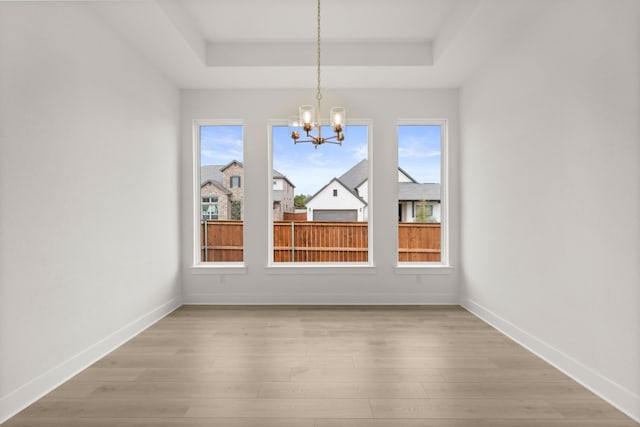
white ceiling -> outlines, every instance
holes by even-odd
[[[276,1],[254,0],[185,0],[180,2],[204,39],[208,41],[286,41],[297,40],[316,41],[316,0],[282,0]],[[346,41],[433,40],[446,17],[454,10],[461,0],[323,0],[321,5],[322,13],[322,36],[323,40]]]
[[[322,79],[324,88],[413,88],[458,87],[480,66],[499,50],[522,34],[555,0],[322,0]],[[87,3],[110,25],[181,88],[306,88],[315,86],[316,0],[124,0]]]

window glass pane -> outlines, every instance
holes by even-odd
[[[200,234],[200,262],[238,262],[243,260],[243,221],[242,208],[244,195],[240,183],[244,172],[243,157],[243,127],[238,125],[205,125],[199,127],[200,135],[200,189],[201,203]]]
[[[218,210],[217,203],[210,203],[212,204],[203,205],[202,207],[203,215],[202,219],[205,220],[205,219],[209,220],[218,219]]]
[[[368,151],[368,126],[347,126],[345,132],[346,138],[341,145],[325,143],[315,148],[312,143],[293,143],[286,126],[273,126],[272,131],[273,180],[280,182],[274,186],[272,194],[273,206],[273,262],[316,263],[356,263],[368,261],[368,184],[369,180]],[[332,135],[332,128],[323,127],[322,132],[324,137]]]
[[[441,182],[441,155],[442,133],[441,125],[401,125],[398,129],[398,220],[399,224],[398,237],[398,258],[400,262],[441,262],[441,215],[442,211]]]

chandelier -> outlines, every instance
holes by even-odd
[[[316,70],[317,76],[316,109],[311,105],[304,105],[299,107],[299,116],[292,116],[289,120],[289,125],[290,135],[295,144],[309,142],[313,144],[316,150],[319,144],[329,143],[341,145],[344,138],[343,126],[346,126],[346,110],[341,107],[333,107],[330,111],[330,121],[333,131],[333,135],[328,137],[322,137],[322,122],[320,117],[322,96],[321,91],[321,11],[320,0],[317,0],[317,63]],[[307,139],[300,140],[300,131],[304,131]],[[315,136],[311,133],[314,129],[318,132]]]

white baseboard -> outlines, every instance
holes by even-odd
[[[554,347],[529,333],[495,313],[470,299],[462,299],[460,305],[519,344],[555,367],[633,419],[640,423],[640,396],[609,379]]]
[[[458,294],[369,294],[304,294],[298,293],[291,295],[274,294],[270,295],[240,294],[228,294],[193,293],[184,295],[184,305],[313,305],[459,305]]]
[[[60,364],[0,398],[0,424],[7,420],[69,379],[147,328],[167,315],[182,305],[180,300],[175,298],[143,315],[74,356]]]

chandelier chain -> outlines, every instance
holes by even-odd
[[[317,102],[318,126],[319,128],[321,125],[320,121],[321,103],[322,96],[321,91],[321,74],[320,70],[321,64],[321,9],[320,0],[318,0],[317,3],[317,92],[316,96]]]
[[[345,109],[341,107],[333,107],[330,111],[330,117],[327,125],[331,126],[333,130],[333,135],[328,137],[322,137],[321,103],[322,98],[321,89],[321,0],[317,0],[317,35],[316,66],[317,82],[316,103],[317,109],[315,113],[312,105],[304,105],[299,107],[299,117],[290,117],[289,120],[290,135],[295,144],[308,142],[313,144],[315,150],[320,145],[327,143],[341,145],[345,138],[344,131],[344,126],[346,125],[345,114]],[[306,139],[300,140],[302,131],[306,133]],[[315,127],[316,135],[311,134]]]

